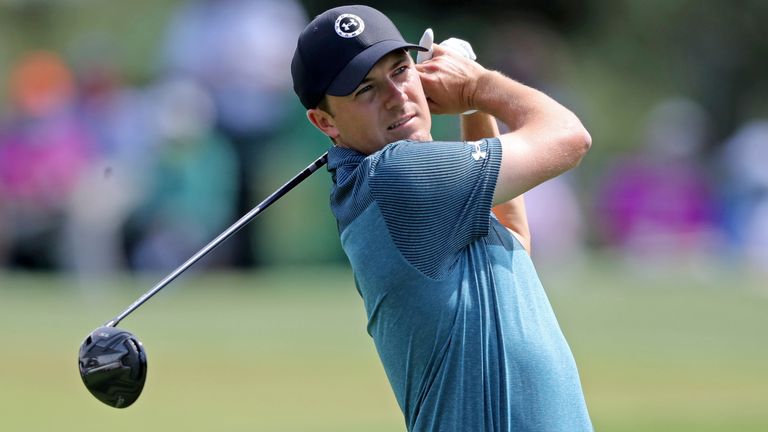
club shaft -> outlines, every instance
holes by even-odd
[[[327,152],[317,159],[265,199],[186,261],[163,279],[151,289],[135,301],[120,314],[104,325],[108,327],[115,327],[126,317],[152,297],[190,267],[254,219],[265,209],[308,177],[318,169],[325,165],[327,161]]]

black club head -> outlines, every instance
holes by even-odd
[[[144,386],[147,370],[147,357],[141,342],[129,332],[113,327],[100,327],[92,332],[85,340],[81,346],[79,353],[79,369],[81,377],[86,387],[97,399],[110,406],[117,408],[124,408],[129,406],[137,400]]]

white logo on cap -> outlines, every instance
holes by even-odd
[[[351,38],[357,36],[363,32],[365,26],[363,20],[359,17],[353,14],[342,14],[335,20],[335,30],[338,35],[345,38]]]

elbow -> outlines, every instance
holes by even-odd
[[[574,168],[578,166],[589,150],[592,144],[592,140],[591,136],[585,127],[577,120],[575,124],[568,128],[567,137],[565,141],[567,142],[567,151],[570,168]]]
[[[578,162],[580,163],[583,158],[590,149],[592,145],[592,138],[590,134],[587,129],[581,126],[578,136],[577,141],[578,141],[577,145],[579,154]]]

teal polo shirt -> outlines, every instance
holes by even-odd
[[[347,149],[335,147],[329,150],[328,168],[334,179],[330,205],[337,220],[342,247],[348,257],[367,315],[367,326],[406,422],[407,431],[473,432],[488,431],[562,431],[575,432],[592,430],[574,359],[559,326],[530,257],[519,242],[491,213],[492,199],[501,161],[501,144],[496,138],[474,142],[396,142],[369,156]]]

